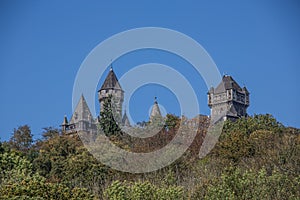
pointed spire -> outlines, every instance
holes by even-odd
[[[151,122],[153,118],[158,117],[162,117],[159,106],[157,101],[157,97],[154,97],[154,106],[153,104],[152,109],[150,115],[150,120]]]
[[[126,127],[130,127],[130,122],[127,116],[126,109],[125,110],[122,120],[122,125]]]
[[[64,119],[62,125],[63,126],[69,125],[68,124],[68,122],[67,117],[68,116],[64,115]]]
[[[115,73],[114,73],[112,65],[110,65],[110,70],[104,82],[99,91],[106,89],[109,89],[122,90],[122,89],[119,83]]]
[[[110,71],[113,71],[113,67],[111,62],[110,67]],[[111,61],[112,61],[112,60],[111,59]]]
[[[90,121],[92,119],[92,115],[85,99],[83,95],[84,94],[82,94],[74,112],[71,118],[70,123],[71,124],[75,123],[79,121]]]
[[[64,132],[66,131],[69,125],[68,122],[66,114],[64,117],[63,123],[61,125],[63,133]]]

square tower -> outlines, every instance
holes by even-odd
[[[224,75],[220,84],[215,88],[211,88],[208,93],[208,105],[211,109],[211,118],[215,121],[221,118],[226,119],[236,120],[238,118],[247,116],[247,109],[249,106],[249,93],[246,87],[241,88],[235,80],[230,76]]]

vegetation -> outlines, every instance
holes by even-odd
[[[121,120],[116,111],[114,100],[112,95],[109,95],[108,97],[104,99],[103,104],[103,109],[100,113],[100,124],[99,122],[100,127],[99,128],[103,131],[106,136],[113,136],[120,135],[121,133],[120,129],[117,123],[118,122],[122,121]]]
[[[78,138],[65,135],[57,129],[51,127],[44,129],[43,138],[37,141],[33,141],[30,127],[26,125],[17,128],[8,142],[0,143],[0,199],[107,199],[111,200],[122,199],[138,200],[157,199],[189,199],[193,200],[206,199],[300,199],[300,129],[285,127],[270,115],[256,115],[252,117],[240,119],[235,122],[226,121],[221,137],[213,150],[204,159],[199,159],[198,154],[208,123],[207,119],[201,119],[197,136],[188,150],[181,158],[169,166],[151,173],[139,174],[133,174],[116,171],[98,162],[87,150]],[[136,152],[147,152],[160,148],[169,142],[175,135],[180,123],[180,118],[168,114],[165,127],[155,136],[143,139],[131,138],[125,135],[113,138],[114,142],[122,146],[126,146],[128,150]],[[119,134],[117,129],[113,129],[113,135]],[[126,145],[129,141],[131,145]]]

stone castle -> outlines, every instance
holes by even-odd
[[[208,105],[211,110],[210,118],[215,121],[222,120],[235,120],[242,117],[247,117],[247,109],[249,105],[249,93],[246,87],[241,88],[235,80],[230,76],[224,75],[220,84],[215,88],[211,87],[208,93]],[[92,134],[97,134],[97,125],[99,121],[100,115],[95,119],[92,115],[85,99],[83,95],[82,95],[69,122],[68,121],[66,115],[61,126],[64,133],[71,135],[83,131]],[[114,99],[114,104],[116,111],[117,118],[120,118],[120,123],[124,126],[131,126],[125,111],[122,117],[122,107],[124,99],[124,92],[112,68],[110,70],[104,82],[98,92],[98,98],[100,105],[100,112],[103,111],[103,104],[105,99],[110,95],[112,95]],[[154,104],[151,111],[149,121],[155,117],[162,117],[157,101],[155,96]]]
[[[249,105],[249,93],[246,87],[241,88],[235,80],[230,76],[224,75],[220,84],[215,88],[210,88],[208,95],[208,105],[211,109],[211,118],[223,118],[224,120],[229,119],[234,120],[238,118],[247,116],[247,109]]]

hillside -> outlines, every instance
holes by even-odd
[[[300,130],[292,127],[285,127],[269,114],[238,119],[236,122],[226,121],[222,134],[217,144],[207,157],[199,159],[198,153],[204,137],[206,133],[207,121],[202,119],[197,135],[192,144],[182,157],[167,167],[150,173],[134,174],[116,171],[100,163],[90,154],[77,137],[72,137],[62,134],[60,130],[51,127],[44,129],[43,140],[33,141],[29,125],[21,126],[17,128],[9,141],[0,144],[0,199],[134,199],[240,199],[300,199]],[[168,114],[168,122],[165,128],[157,135],[147,139],[131,139],[127,135],[111,136],[111,140],[116,144],[128,150],[136,152],[149,152],[160,148],[169,142],[176,134],[180,118]]]

